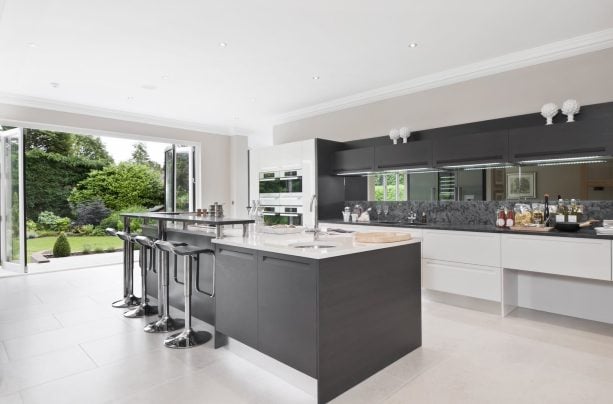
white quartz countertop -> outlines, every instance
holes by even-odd
[[[356,242],[352,234],[330,235],[320,235],[319,240],[315,242],[321,248],[298,248],[294,245],[313,243],[313,234],[304,232],[295,234],[287,234],[281,235],[250,232],[247,237],[243,237],[236,232],[233,234],[231,229],[223,239],[213,239],[212,242],[219,245],[224,245],[258,250],[312,259],[321,259],[383,249],[397,246],[418,243],[422,241],[418,238],[405,241],[390,243],[362,243]]]

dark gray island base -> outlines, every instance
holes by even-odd
[[[217,265],[217,278],[216,327],[217,331],[256,349],[318,380],[318,403],[327,402],[417,348],[421,346],[421,294],[420,243],[415,243],[371,251],[319,259],[311,259],[227,245],[216,245]]]
[[[165,233],[165,239],[213,247],[216,253],[216,297],[212,298],[193,292],[193,315],[215,327],[215,348],[224,345],[229,337],[255,349],[317,380],[319,403],[329,401],[420,346],[422,342],[421,311],[421,262],[420,243],[416,241],[363,252],[349,253],[316,259],[290,254],[266,251],[258,248],[224,244],[227,239],[215,240],[214,235],[196,231],[168,228]],[[176,280],[183,279],[181,262],[177,267],[171,262],[170,298],[173,306],[183,311],[182,286]],[[212,261],[204,259],[200,262],[199,280],[201,289],[208,290],[213,284]],[[155,293],[156,276],[149,276],[150,290]],[[144,231],[154,236],[153,227]]]

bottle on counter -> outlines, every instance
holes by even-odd
[[[422,212],[421,218],[421,222],[422,224],[426,224],[427,222],[427,217],[426,212]]]
[[[510,209],[507,211],[506,207],[505,210],[506,221],[505,224],[507,228],[510,228],[514,226],[514,211]]]
[[[504,228],[506,224],[506,218],[505,209],[501,207],[497,211],[496,227],[500,228]]]
[[[558,200],[557,212],[556,217],[556,223],[562,223],[566,221],[566,217],[567,213],[565,204],[563,199],[560,197]]]

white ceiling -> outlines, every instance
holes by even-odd
[[[135,0],[4,0],[4,9],[0,9],[0,93],[14,98],[55,106],[59,109],[87,108],[92,111],[118,111],[181,122],[220,133],[260,135],[269,135],[271,122],[319,104],[472,64],[613,27],[613,2],[609,0],[464,0],[388,0],[384,1],[328,0],[295,1],[291,0],[180,1]],[[406,46],[412,42],[419,43],[414,49]],[[50,82],[60,83],[55,89]]]

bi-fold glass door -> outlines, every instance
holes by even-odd
[[[195,148],[191,146],[180,146],[174,145],[165,151],[165,157],[164,175],[165,181],[165,211],[187,212],[191,212],[195,211]]]
[[[24,174],[24,157],[23,132],[21,127],[7,130],[0,130],[0,266],[4,269],[19,272],[26,272],[27,265],[26,252]]]

